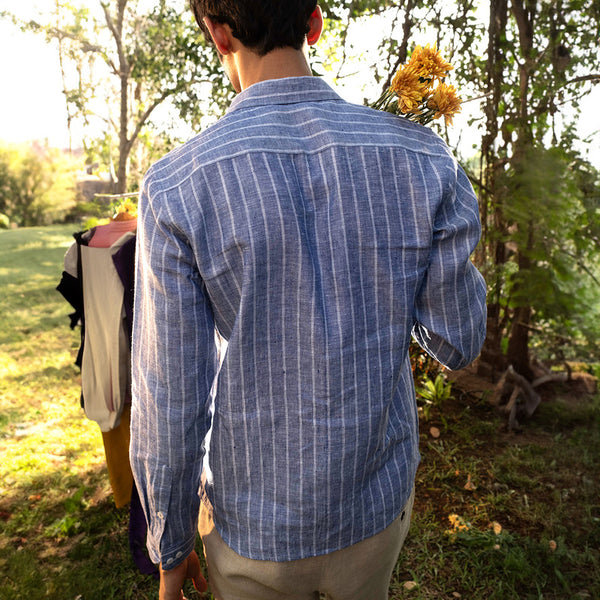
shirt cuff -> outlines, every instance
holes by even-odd
[[[170,570],[180,565],[189,554],[194,550],[195,544],[195,535],[194,538],[190,539],[187,543],[162,554],[161,561],[162,570]]]

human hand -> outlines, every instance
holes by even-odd
[[[169,570],[163,570],[162,565],[160,567],[160,579],[159,600],[185,600],[182,588],[186,579],[192,579],[195,588],[200,592],[204,592],[207,588],[207,584],[202,574],[199,559],[195,551],[192,551],[181,564],[174,568]]]

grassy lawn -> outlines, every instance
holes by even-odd
[[[412,528],[394,574],[389,598],[398,599],[600,599],[600,395],[593,396],[556,386],[542,390],[543,402],[521,433],[509,433],[483,397],[453,389],[453,396],[422,421],[421,448],[422,456]],[[105,466],[101,434],[96,424],[87,420],[79,407],[79,372],[73,363],[79,343],[78,332],[68,329],[70,307],[55,289],[61,276],[63,255],[72,240],[73,226],[0,231],[0,534],[0,599],[55,600],[157,599],[158,587],[154,580],[137,572],[130,556],[127,539],[128,511],[114,506]]]
[[[128,510],[115,508],[106,471],[102,438],[98,426],[85,418],[79,404],[79,372],[74,362],[79,344],[79,331],[70,331],[68,315],[72,309],[55,289],[61,277],[64,253],[73,240],[74,225],[0,231],[0,319],[2,323],[0,338],[0,544],[0,596],[1,600],[26,599],[87,600],[117,598],[157,598],[155,581],[136,573],[128,548]]]

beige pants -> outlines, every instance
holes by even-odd
[[[387,600],[391,576],[409,528],[414,496],[414,490],[401,515],[385,530],[352,546],[329,554],[286,562],[257,561],[240,556],[225,543],[215,529],[210,505],[201,504],[199,527],[207,563],[209,584],[216,600],[318,600],[321,594],[329,600]]]

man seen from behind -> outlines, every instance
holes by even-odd
[[[478,205],[469,181],[443,141],[433,131],[403,119],[342,100],[323,80],[312,76],[305,48],[318,40],[324,21],[315,0],[190,0],[196,19],[214,43],[237,96],[221,120],[150,167],[140,193],[133,348],[132,465],[149,524],[148,546],[151,558],[161,566],[160,600],[180,599],[185,578],[203,581],[194,547],[197,527],[202,537],[212,592],[220,600],[263,600],[280,599],[383,600],[409,526],[415,475],[419,460],[417,407],[408,350],[411,334],[428,353],[450,369],[463,368],[477,357],[485,335],[485,284],[469,258],[480,237]]]

